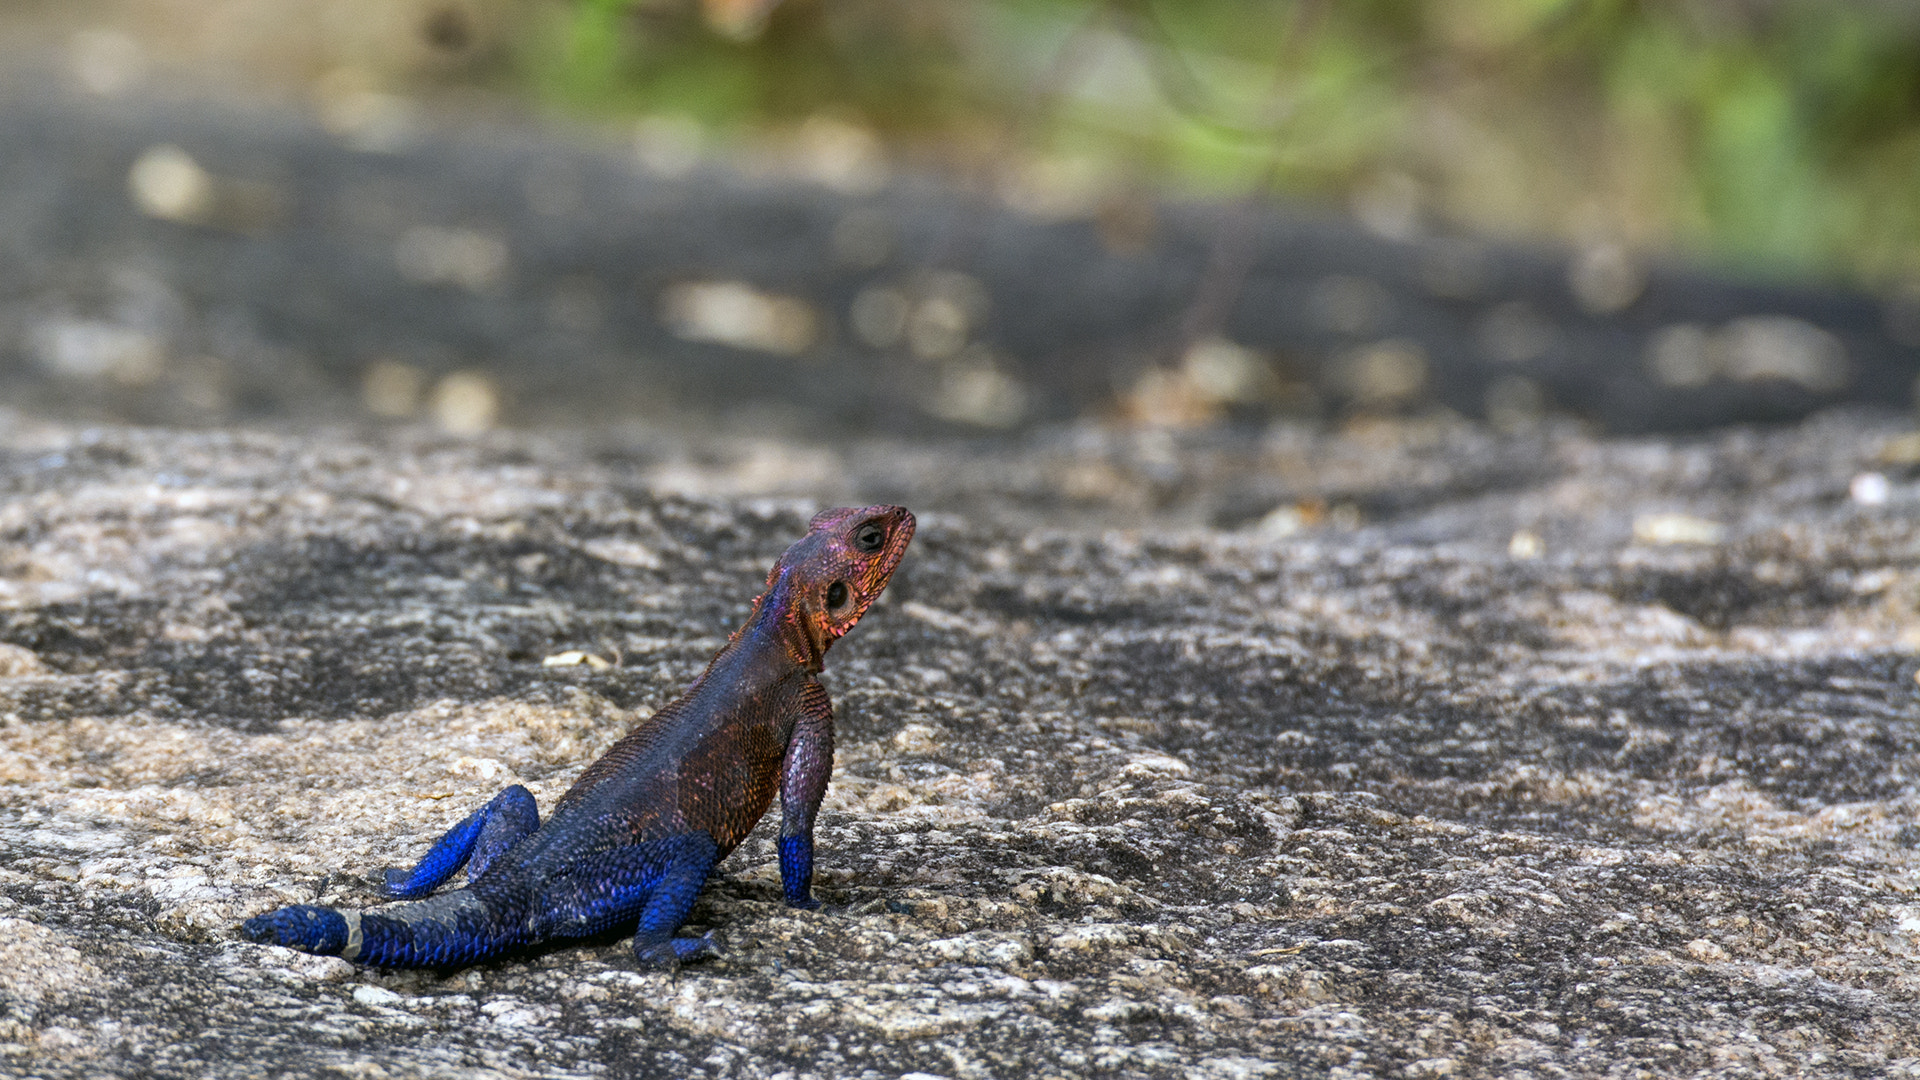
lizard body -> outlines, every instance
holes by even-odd
[[[548,940],[584,937],[635,924],[634,950],[643,963],[667,967],[714,951],[706,938],[674,938],[713,867],[745,838],[778,795],[783,809],[778,851],[786,903],[812,909],[813,824],[833,767],[833,720],[828,694],[818,679],[828,647],[855,624],[889,581],[914,532],[914,517],[902,507],[826,510],[778,560],[749,618],[684,694],[645,720],[584,771],[541,825],[532,794],[515,784],[445,834],[411,872],[387,871],[387,896],[412,903],[361,912],[298,904],[257,916],[242,925],[247,939],[367,964],[396,967],[455,967]],[[465,888],[429,895],[465,864],[470,882]]]

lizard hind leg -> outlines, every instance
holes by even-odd
[[[537,804],[529,791],[519,784],[503,790],[489,802],[448,831],[410,871],[387,869],[384,892],[394,900],[417,900],[431,893],[465,865],[470,880],[478,878],[497,857],[539,828]]]
[[[682,962],[718,953],[708,937],[682,939],[672,936],[690,914],[700,890],[721,857],[717,844],[706,831],[693,832],[604,852],[584,861],[545,890],[538,908],[545,912],[541,936],[566,937],[587,936],[637,922],[633,949],[644,965],[671,968]]]

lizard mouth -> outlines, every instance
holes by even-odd
[[[871,594],[876,595],[883,590],[902,558],[915,532],[917,524],[915,517],[903,507],[891,507],[888,516],[891,520],[888,540],[878,564],[877,580]]]
[[[901,559],[916,530],[917,522],[912,513],[903,507],[893,507],[893,527],[882,560],[884,577],[882,583],[891,576]]]

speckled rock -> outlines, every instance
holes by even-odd
[[[1852,415],[1676,442],[1598,440],[1569,429],[1499,437],[1442,422],[1187,436],[1081,427],[998,444],[700,445],[663,437],[194,434],[49,426],[0,415],[0,1073],[39,1076],[1261,1077],[1266,1076],[1920,1076],[1920,687],[1920,440],[1900,420]],[[377,971],[239,941],[240,918],[283,903],[374,904],[373,881],[503,785],[521,781],[547,806],[591,757],[691,679],[745,611],[768,564],[820,504],[896,500],[921,512],[921,531],[889,594],[831,660],[842,747],[820,834],[825,915],[785,910],[770,842],[756,837],[726,862],[693,915],[726,955],[671,976],[637,971],[623,941],[599,940],[449,973]]]

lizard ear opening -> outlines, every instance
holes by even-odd
[[[841,581],[835,581],[827,588],[826,601],[829,611],[836,611],[845,606],[849,599],[850,594],[847,585]]]

